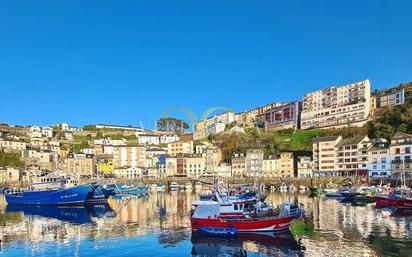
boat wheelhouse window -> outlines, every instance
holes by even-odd
[[[241,210],[243,209],[243,205],[241,203],[239,206],[240,211]]]
[[[238,205],[236,204],[234,204],[234,210],[238,210]]]

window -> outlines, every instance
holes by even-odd
[[[236,204],[234,204],[234,210],[238,210],[238,205]]]
[[[381,163],[386,163],[386,157],[382,157],[381,159]]]

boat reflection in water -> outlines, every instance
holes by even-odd
[[[303,256],[302,248],[289,231],[277,233],[266,232],[264,233],[240,233],[235,237],[216,237],[200,235],[198,232],[194,231],[191,237],[192,247],[191,256],[248,256],[248,253],[255,252],[269,256]]]
[[[19,212],[24,213],[24,216],[36,216],[55,219],[75,224],[82,224],[93,223],[92,217],[96,217],[101,218],[103,217],[110,218],[117,216],[115,213],[109,204],[88,204],[84,206],[65,206],[67,207],[59,206],[35,206],[15,205],[9,204],[6,208],[6,213]]]

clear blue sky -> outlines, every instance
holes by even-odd
[[[369,78],[373,88],[381,88],[412,80],[412,1],[345,0],[339,1],[244,1],[158,0],[34,1],[1,0],[0,8],[0,121],[15,124],[52,124],[64,121],[77,126],[92,123],[132,124],[137,126],[141,120],[146,127],[151,127],[156,119],[162,116],[163,110],[171,106],[180,106],[192,110],[198,117],[209,107],[222,106],[239,111],[274,101],[299,100],[304,93],[332,85],[348,83]],[[181,111],[172,111],[171,116],[186,117]]]

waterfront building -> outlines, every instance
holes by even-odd
[[[79,175],[83,177],[90,177],[94,175],[95,173],[95,160],[94,155],[82,154],[71,153],[67,155],[67,170],[68,174],[74,174]]]
[[[187,175],[191,178],[196,179],[198,178],[204,173],[205,169],[205,160],[203,156],[201,155],[191,155],[185,157],[185,162],[184,162],[186,167],[185,170],[187,171]]]
[[[331,87],[305,94],[303,97],[301,117],[301,129],[324,128],[340,128],[354,126],[359,127],[364,125],[367,121],[370,111],[370,84],[369,80],[362,81],[346,85],[335,87]]]
[[[232,155],[231,159],[232,175],[233,177],[238,178],[242,178],[245,176],[246,168],[245,160],[246,158],[244,154],[240,154],[236,153],[237,154]]]
[[[19,152],[25,149],[26,149],[26,143],[22,141],[11,139],[1,139],[0,137],[0,147],[2,151],[7,152]]]
[[[211,173],[215,172],[220,162],[222,161],[223,157],[221,149],[217,147],[210,146],[204,150],[203,156],[205,160],[205,168],[206,172]]]
[[[370,139],[366,136],[358,135],[353,137],[349,138],[342,139],[335,147],[336,155],[335,159],[336,170],[339,175],[352,176],[367,176],[368,174],[367,166],[368,162],[368,149],[371,144]]]
[[[375,141],[368,149],[368,163],[367,168],[369,177],[391,177],[391,161],[389,143],[386,139],[380,138]]]
[[[298,157],[297,158],[297,174],[298,178],[302,178],[311,177],[313,176],[312,165],[313,164],[312,160],[310,156],[300,156]]]
[[[159,145],[160,143],[160,136],[156,134],[148,134],[144,133],[146,134],[139,134],[138,137],[138,143],[142,145]]]
[[[126,166],[122,167],[119,167],[114,169],[114,175],[119,178],[128,179],[137,179],[142,177],[143,175],[143,169],[138,167],[133,167]]]
[[[168,149],[167,150],[168,155],[172,156],[176,156],[178,154],[193,154],[193,148],[194,150],[193,141],[191,140],[189,141],[183,141],[171,142],[167,144]]]
[[[260,149],[249,149],[246,154],[245,163],[245,175],[249,177],[262,177],[262,173],[263,151]]]
[[[161,155],[158,157],[158,161],[156,165],[157,171],[157,178],[165,178],[167,176],[166,161],[166,155]]]
[[[264,156],[264,158],[262,161],[262,176],[265,178],[272,178],[281,177],[279,173],[280,173],[280,170],[281,164],[279,156],[275,155],[267,155],[269,156]]]
[[[342,140],[342,136],[328,136],[326,137],[318,137],[312,139],[313,147],[313,169],[314,175],[336,175],[335,154],[335,146]]]
[[[232,175],[232,169],[230,164],[222,162],[218,166],[217,164],[216,171],[216,175],[219,177],[230,178]]]
[[[300,112],[300,106],[298,102],[291,102],[268,110],[264,112],[265,130],[266,132],[271,131],[290,129],[297,130],[300,126],[300,118],[299,120]]]
[[[293,153],[287,152],[284,152],[280,153],[280,176],[283,177],[294,177],[294,162]]]
[[[397,132],[391,139],[390,149],[390,153],[392,162],[391,167],[392,173],[392,177],[399,179],[401,178],[405,179],[410,177],[412,170],[411,152],[412,148],[412,135],[405,133],[401,132]]]
[[[115,168],[128,166],[129,167],[144,167],[145,163],[146,154],[146,150],[145,147],[141,146],[120,146],[115,148],[113,155],[113,160]]]

